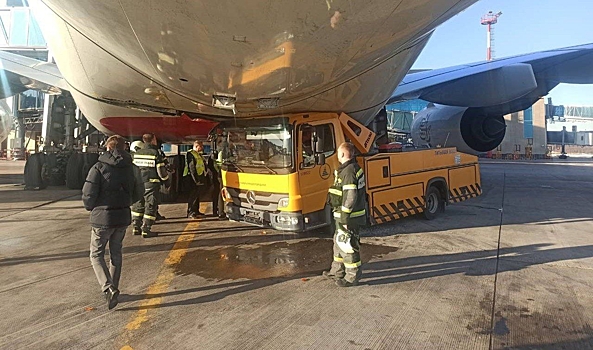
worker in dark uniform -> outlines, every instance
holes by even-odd
[[[139,149],[143,148],[144,144],[141,140],[137,140],[137,141],[132,142],[129,148],[129,153],[134,153]],[[159,150],[165,162],[165,166],[166,170],[170,173],[172,173],[175,171],[168,162],[168,161],[164,152],[159,147]],[[157,205],[157,210],[156,221],[163,220],[167,218],[161,214],[160,213],[158,207],[160,204],[159,202]]]
[[[210,191],[212,199],[212,216],[219,216],[219,207],[218,196],[221,188],[220,185],[220,168],[218,165],[218,151],[214,150],[210,155],[207,162],[207,167],[209,171],[209,177]]]
[[[195,219],[206,214],[199,211],[200,201],[200,196],[207,191],[209,171],[207,166],[207,162],[203,156],[203,144],[199,141],[194,141],[193,148],[191,151],[187,152],[186,157],[185,167],[183,175],[190,190],[190,193],[188,199],[187,216]]]
[[[213,216],[217,216],[221,220],[227,218],[224,209],[224,203],[221,192],[222,188],[222,170],[223,156],[224,152],[222,148],[222,141],[220,138],[217,143],[217,149],[211,153],[210,157],[208,161],[208,167],[212,175],[211,177],[212,189],[212,204]]]
[[[165,168],[170,175],[176,171],[173,167],[169,162],[166,155],[163,150],[162,147],[159,147],[159,151],[163,159],[165,164]],[[167,218],[159,212],[159,209],[160,201],[157,205],[157,210],[156,221],[164,220]],[[169,183],[168,185],[170,186],[173,184]],[[159,195],[159,197],[159,202],[161,199]]]
[[[335,172],[335,180],[329,191],[330,203],[332,207],[335,224],[335,229],[333,251],[333,261],[330,270],[322,273],[326,278],[335,280],[337,285],[341,287],[347,287],[357,285],[361,275],[360,241],[359,228],[366,223],[366,210],[365,179],[363,171],[356,161],[354,145],[348,143],[342,143],[338,149],[338,159],[341,164]]]
[[[144,238],[157,236],[151,230],[152,226],[156,220],[159,200],[161,183],[169,179],[164,160],[157,145],[157,140],[154,134],[144,134],[143,137],[144,146],[136,151],[133,155],[133,161],[141,170],[145,190],[143,198],[132,206],[133,232],[136,236],[141,233]]]

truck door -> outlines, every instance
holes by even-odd
[[[324,209],[327,197],[328,189],[332,185],[334,177],[333,174],[338,164],[336,147],[335,127],[333,123],[323,122],[316,122],[309,124],[303,124],[299,126],[298,133],[299,137],[298,148],[298,157],[299,181],[303,206],[303,214],[319,211]],[[320,162],[320,154],[325,155],[325,162]],[[315,145],[316,141],[319,145]],[[318,153],[315,151],[323,151]]]

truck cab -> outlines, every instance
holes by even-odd
[[[231,220],[240,221],[287,231],[304,231],[328,225],[332,211],[326,204],[328,189],[333,182],[334,172],[338,165],[336,149],[344,140],[338,116],[331,113],[318,113],[316,114],[300,114],[282,117],[247,120],[239,120],[220,125],[224,136],[219,144],[220,150],[223,154],[223,196],[226,202],[226,213]]]

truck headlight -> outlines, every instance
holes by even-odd
[[[289,206],[289,199],[288,197],[286,198],[281,198],[278,202],[278,208],[285,208]]]
[[[286,225],[297,226],[299,222],[298,218],[296,217],[281,215],[280,215],[276,217],[276,222],[281,225]]]

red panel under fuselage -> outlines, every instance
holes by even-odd
[[[201,119],[191,119],[187,115],[183,114],[178,117],[165,116],[161,117],[112,117],[104,118],[100,120],[101,125],[114,133],[127,137],[138,137],[146,133],[154,133],[158,139],[163,142],[178,143],[192,141],[196,139],[206,139],[209,133],[218,123]]]

